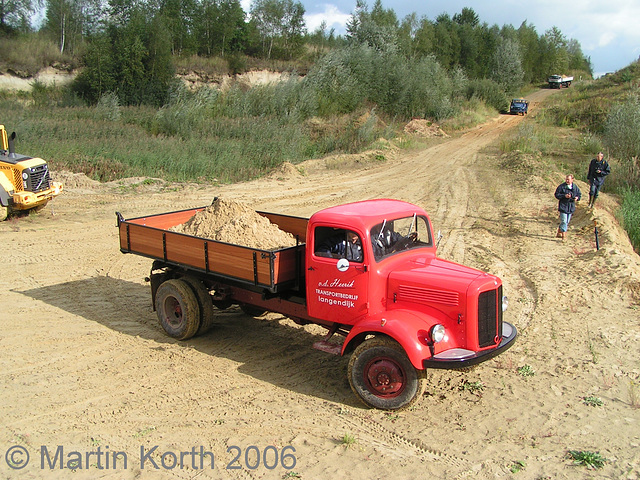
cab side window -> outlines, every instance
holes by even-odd
[[[359,262],[363,262],[363,253],[361,240],[359,235],[352,231],[344,229],[338,229],[330,227],[316,227],[314,234],[314,252],[316,256],[335,258],[345,258],[350,261]]]

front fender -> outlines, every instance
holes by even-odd
[[[363,337],[367,334],[384,334],[394,339],[402,346],[413,366],[420,371],[424,369],[423,361],[431,357],[432,355],[428,345],[430,327],[438,322],[433,318],[425,315],[420,315],[413,311],[397,309],[390,312],[386,312],[365,318],[353,326],[343,344],[341,352],[343,356],[352,342],[358,341],[358,337]]]

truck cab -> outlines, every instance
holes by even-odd
[[[548,77],[549,88],[558,88],[560,89],[564,87],[566,88],[570,87],[571,83],[573,80],[573,76],[561,75],[555,74]]]
[[[526,115],[528,112],[528,108],[529,102],[525,99],[521,98],[512,99],[510,106],[510,114]]]
[[[372,200],[328,208],[313,215],[309,221],[307,238],[306,261],[307,308],[310,316],[325,319],[340,318],[342,323],[353,325],[363,318],[380,313],[386,309],[386,281],[391,269],[398,267],[399,253],[411,251],[411,256],[419,254],[436,256],[428,216],[415,207],[392,200]],[[355,243],[362,253],[360,258],[349,258],[344,251],[350,243]],[[342,246],[327,254],[327,245],[335,246],[337,240]]]
[[[341,349],[342,354],[354,351],[356,358],[368,349],[363,347],[371,338],[379,337],[372,345],[380,352],[379,338],[385,338],[389,345],[398,344],[406,354],[411,366],[421,373],[428,368],[465,368],[489,359],[510,347],[516,336],[516,328],[503,321],[503,310],[506,306],[501,279],[482,271],[437,258],[430,219],[424,210],[409,203],[393,200],[370,200],[328,208],[313,215],[308,223],[306,258],[306,285],[308,316],[334,322],[348,333]],[[402,362],[378,353],[379,362],[375,375],[367,372],[372,368],[355,363],[359,378],[350,378],[352,386],[361,398],[370,398],[369,404],[382,408],[388,405],[389,395],[377,379],[404,378],[409,375]],[[356,235],[363,255],[355,259],[348,259],[343,248],[336,248],[328,255],[326,246],[338,240],[345,245]],[[387,354],[393,353],[393,348],[386,347]]]

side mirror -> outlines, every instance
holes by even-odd
[[[337,263],[337,267],[338,271],[343,272],[345,272],[349,267],[349,261],[345,258],[341,258]]]

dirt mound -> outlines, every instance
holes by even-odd
[[[282,180],[289,180],[297,178],[301,176],[301,173],[296,166],[289,162],[285,162],[281,165],[270,174],[270,178]]]
[[[405,133],[419,136],[424,137],[435,137],[439,136],[444,137],[449,137],[438,125],[430,121],[423,119],[412,119],[404,128]]]
[[[253,248],[265,250],[272,250],[296,245],[296,239],[290,234],[281,230],[266,218],[260,215],[245,204],[217,198],[209,207],[199,212],[183,224],[171,228],[172,231],[179,232],[223,242],[237,244]]]
[[[64,189],[91,189],[100,185],[100,182],[91,179],[83,173],[75,173],[67,171],[57,171],[55,172],[51,172],[52,179],[56,181],[62,182]]]

